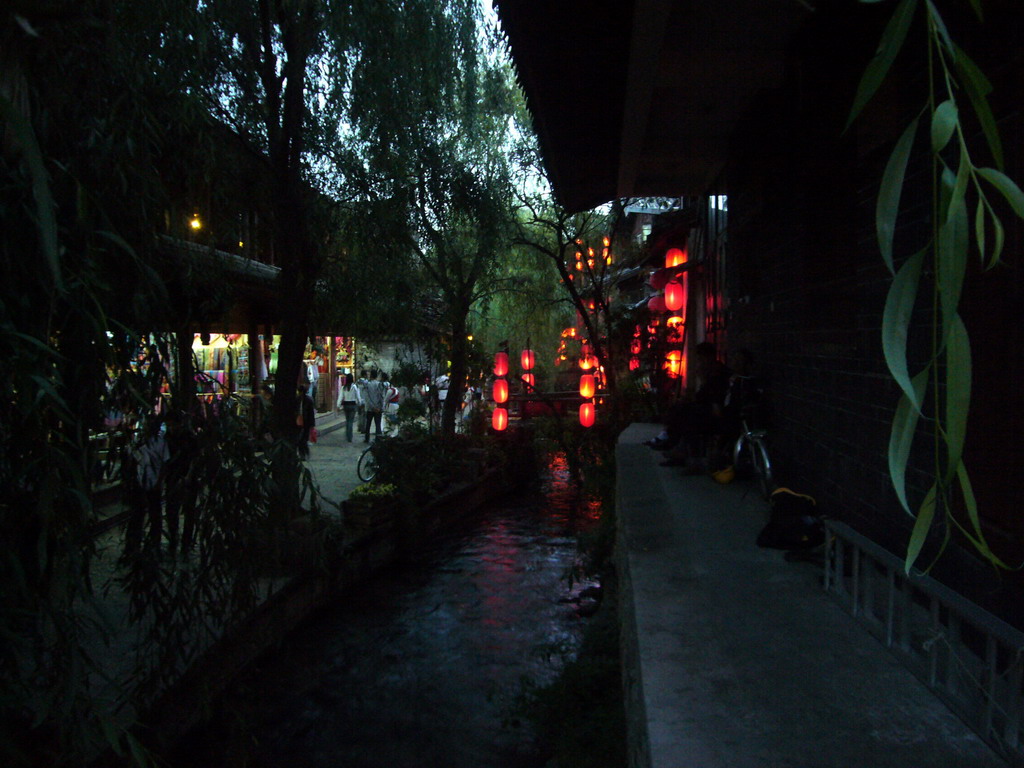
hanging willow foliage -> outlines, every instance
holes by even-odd
[[[1006,231],[992,199],[1004,198],[1016,216],[1024,218],[1024,193],[1003,171],[1003,149],[988,98],[993,87],[980,69],[954,41],[933,0],[900,0],[884,31],[876,53],[863,74],[847,124],[852,123],[884,81],[907,37],[918,10],[922,8],[928,48],[928,97],[923,109],[905,128],[885,166],[876,208],[876,227],[880,253],[893,278],[884,309],[882,328],[883,351],[890,373],[902,391],[892,425],[888,454],[889,471],[895,491],[904,510],[915,519],[904,562],[908,573],[917,560],[937,515],[946,517],[944,548],[954,527],[986,558],[998,567],[1007,567],[987,544],[979,518],[977,503],[963,458],[972,382],[970,340],[958,310],[972,242],[985,269],[999,265]],[[923,122],[928,128],[932,173],[933,226],[930,242],[897,267],[892,249],[907,166]],[[912,373],[908,355],[908,336],[924,279],[932,288],[930,357],[921,370]],[[908,497],[906,474],[920,423],[927,425],[932,447],[931,486],[915,509]],[[980,167],[973,162],[961,112],[969,106],[979,123],[995,167]],[[978,17],[982,19],[980,0],[968,0]],[[966,512],[967,525],[952,514],[960,507]],[[974,206],[973,227],[968,209]]]

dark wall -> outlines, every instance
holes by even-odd
[[[892,7],[846,6],[842,10],[820,14],[793,48],[785,88],[764,97],[738,135],[726,180],[729,192],[728,347],[750,347],[770,382],[774,412],[772,449],[784,485],[816,496],[827,513],[841,518],[899,555],[905,551],[912,520],[903,512],[890,484],[886,458],[891,420],[898,393],[883,360],[880,335],[881,317],[890,278],[877,249],[874,220],[875,202],[884,164],[899,133],[924,103],[923,63],[904,53],[901,66],[852,130],[842,132],[857,82]],[[1008,235],[1004,266],[986,274],[974,267],[962,309],[971,337],[976,370],[967,459],[993,544],[1006,559],[1020,562],[1024,535],[1016,488],[1024,460],[1019,439],[1022,425],[1022,300],[1019,229],[1004,206]],[[977,25],[965,24],[961,39],[985,53],[977,57],[997,86],[992,102],[1000,119],[1010,176],[1021,179],[1021,111],[1020,11],[997,2],[985,28],[995,30],[984,46]],[[1019,576],[997,576],[966,549],[945,554],[933,574],[1020,626]],[[896,244],[898,258],[904,258],[927,242],[930,231],[930,169],[923,157],[910,167]],[[918,499],[929,481],[919,470],[908,475]],[[923,347],[913,352],[921,360],[926,353]]]

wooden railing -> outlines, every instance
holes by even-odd
[[[1013,766],[1024,766],[1021,723],[1024,634],[929,576],[919,573],[905,574],[903,560],[841,522],[827,521],[824,587],[894,653],[927,686]]]

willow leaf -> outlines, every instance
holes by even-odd
[[[906,471],[910,453],[920,416],[920,410],[915,408],[907,395],[903,393],[897,406],[893,419],[888,452],[888,463],[891,482],[901,504],[908,514],[912,515],[906,493]],[[918,400],[922,399],[928,382],[931,365],[914,377],[913,384]]]
[[[936,507],[936,487],[934,484],[929,490],[918,512],[908,545],[905,566],[905,571],[909,574],[923,547],[934,518]]]
[[[957,469],[957,476],[960,486],[964,503],[964,507],[971,525],[971,532],[961,528],[975,547],[985,558],[998,567],[1009,569],[1008,565],[992,551],[987,542],[980,521],[976,497],[965,464],[961,461]]]
[[[947,28],[942,18],[937,9],[931,0],[926,0],[927,10],[930,17],[940,37],[948,52],[954,56],[956,55],[955,46],[950,36]]]
[[[947,145],[958,123],[958,112],[955,102],[951,99],[943,102],[936,108],[932,117],[931,130],[932,152],[939,153]]]
[[[45,168],[42,154],[30,123],[20,111],[16,109],[6,96],[0,91],[0,114],[10,127],[12,137],[20,146],[30,174],[37,218],[37,224],[44,258],[52,276],[55,286],[59,289],[63,288],[59,257],[55,204],[50,191],[48,176]]]
[[[957,174],[953,183],[952,192],[946,210],[945,220],[948,221],[955,215],[959,215],[959,208],[964,207],[965,212],[965,201],[966,193],[971,177],[972,168],[966,151],[962,151],[960,155],[960,161]]]
[[[908,126],[898,141],[887,163],[883,176],[876,208],[876,229],[879,246],[884,261],[891,273],[895,274],[892,251],[895,227],[905,174],[918,122],[916,118]]]
[[[972,384],[972,365],[970,344],[967,330],[958,313],[952,322],[946,345],[945,387],[945,422],[943,431],[947,449],[947,465],[945,486],[949,486],[961,462],[967,426]]]
[[[905,40],[916,9],[917,0],[900,0],[884,31],[875,54],[867,66],[858,86],[853,105],[844,130],[849,127],[878,89],[885,78]]]
[[[997,169],[1003,169],[1004,161],[1002,143],[995,119],[987,100],[987,96],[992,90],[992,85],[985,75],[963,50],[957,47],[954,62],[960,77],[960,81],[970,100],[981,125]]]
[[[974,221],[975,233],[975,237],[980,258],[983,264],[985,261],[985,242],[986,238],[985,229],[985,206],[983,200],[979,199],[977,203]]]
[[[995,266],[999,261],[1005,242],[1005,230],[1000,220],[990,208],[990,213],[992,219],[995,239],[992,256],[989,263],[989,268]]]
[[[884,355],[891,374],[906,396],[910,398],[914,411],[921,412],[921,398],[917,394],[910,377],[907,362],[907,342],[910,324],[917,293],[923,261],[926,251],[922,250],[909,258],[899,270],[890,287],[883,312],[882,325],[882,339]]]
[[[994,186],[1004,197],[1018,217],[1024,218],[1024,195],[1015,182],[999,170],[988,168],[979,168],[976,173]]]
[[[964,198],[961,194],[959,200],[950,200],[950,209],[947,220],[940,228],[937,246],[937,285],[942,310],[943,340],[947,338],[953,325],[960,299],[965,276],[969,243],[969,233],[968,216]]]

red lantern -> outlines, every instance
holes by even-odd
[[[630,350],[631,354],[636,355],[640,354],[642,348],[642,344],[640,338],[634,338],[631,342],[630,346]]]
[[[523,349],[521,355],[521,367],[525,370],[531,370],[534,366],[535,360],[535,356],[533,351],[529,349]]]
[[[666,321],[666,326],[669,330],[667,340],[674,343],[682,343],[684,340],[685,325],[682,317],[678,316],[671,316]]]
[[[655,290],[661,290],[672,276],[672,272],[668,269],[658,268],[652,273],[649,280],[649,285]]]
[[[588,428],[594,425],[595,419],[595,407],[593,402],[585,402],[580,405],[579,412],[579,418],[581,426]]]
[[[667,309],[664,296],[660,294],[652,297],[648,302],[648,310],[654,312],[663,312]]]
[[[685,298],[684,290],[682,285],[679,281],[672,279],[666,283],[665,287],[664,300],[665,305],[668,310],[673,312],[681,309],[684,304]]]
[[[587,398],[593,398],[596,392],[595,377],[590,374],[585,374],[580,377],[579,392],[582,397]]]
[[[493,398],[496,403],[504,403],[508,400],[509,390],[508,381],[503,378],[499,378],[494,381],[493,388]]]
[[[665,368],[670,378],[677,378],[681,375],[682,367],[682,352],[678,350],[672,350],[667,353],[665,360]]]
[[[504,408],[495,408],[492,414],[492,427],[497,431],[504,431],[508,424],[508,411]]]
[[[535,378],[534,374],[530,373],[523,373],[521,379],[529,387],[527,388],[531,390],[535,388]]]
[[[503,351],[500,351],[495,354],[494,369],[494,376],[506,376],[508,372],[508,357],[507,353]]]
[[[687,256],[686,252],[677,248],[671,248],[667,250],[665,257],[665,268],[671,268],[687,262]]]
[[[629,371],[637,371],[640,367],[640,361],[638,357],[634,356],[629,359]]]

